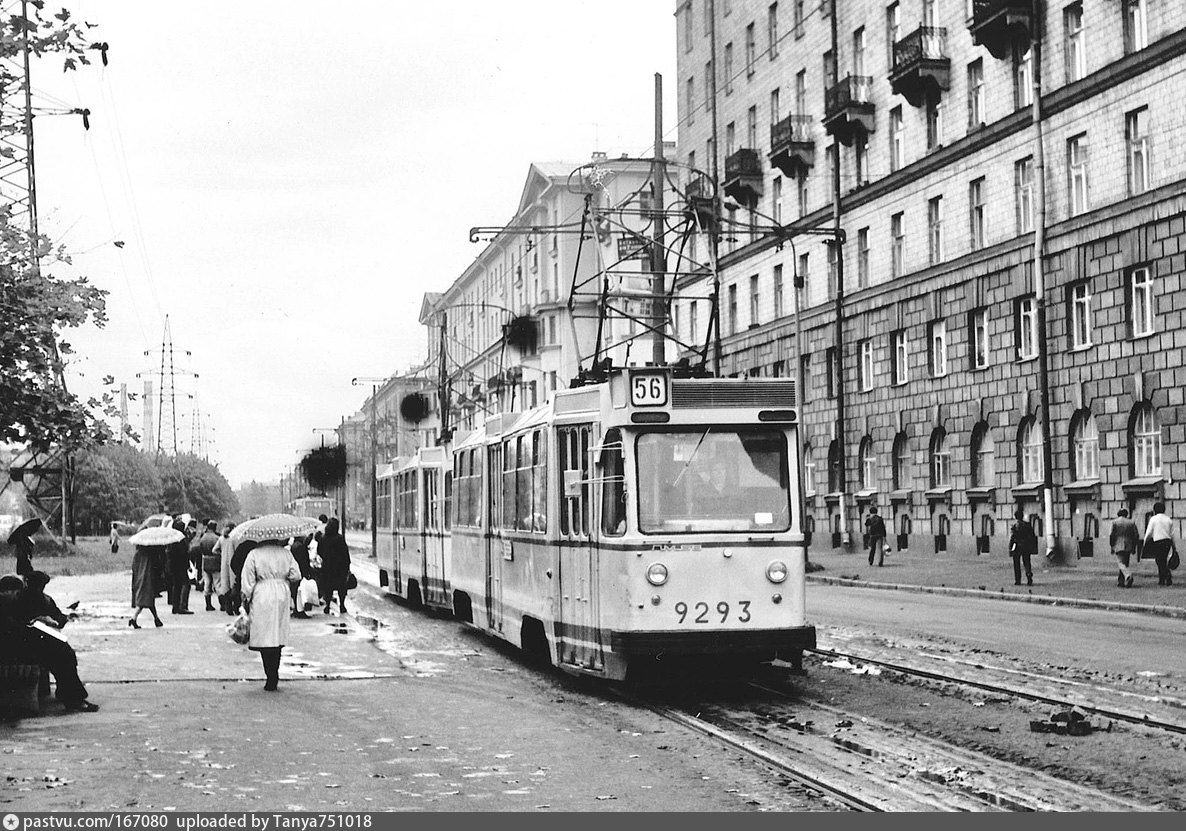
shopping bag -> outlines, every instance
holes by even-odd
[[[1167,561],[1167,567],[1171,570],[1176,570],[1180,564],[1180,558],[1176,549],[1172,549]]]
[[[301,581],[298,588],[298,597],[297,595],[298,608],[308,611],[319,603],[319,595],[317,584],[311,579],[306,578]]]
[[[227,627],[227,631],[232,640],[236,643],[241,644],[248,644],[250,636],[250,626],[249,619],[246,613],[241,612]]]
[[[348,574],[345,585],[347,590],[353,590],[357,588],[358,584],[357,579],[351,570]]]

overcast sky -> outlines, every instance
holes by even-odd
[[[109,373],[138,395],[146,377],[159,385],[164,322],[168,314],[174,355],[178,444],[190,449],[195,398],[207,429],[208,453],[234,487],[249,480],[274,481],[322,439],[313,428],[332,428],[360,408],[371,387],[351,387],[352,377],[390,376],[424,359],[426,337],[417,317],[424,291],[444,291],[481,250],[466,234],[473,225],[499,224],[512,218],[532,161],[588,161],[592,152],[649,154],[653,136],[653,73],[664,75],[666,138],[675,137],[675,3],[668,0],[514,0],[431,3],[405,1],[193,3],[58,2],[95,25],[94,39],[108,42],[110,63],[65,76],[53,58],[34,63],[37,180],[41,230],[72,253],[73,265],[57,272],[84,275],[109,292],[107,327],[66,333],[80,352],[66,378],[72,392],[94,394]],[[91,110],[89,132],[79,118],[50,112],[75,107]],[[129,421],[142,432],[141,401],[129,404]]]

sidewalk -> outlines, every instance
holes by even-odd
[[[810,563],[823,569],[808,574],[808,582],[999,598],[1007,600],[1114,609],[1186,619],[1186,578],[1170,587],[1158,586],[1156,566],[1152,559],[1133,564],[1134,587],[1125,589],[1117,585],[1117,566],[1110,554],[1080,559],[1068,565],[1048,563],[1041,554],[1032,559],[1034,586],[1014,585],[1012,560],[1007,554],[972,555],[926,552],[915,550],[893,551],[885,557],[884,566],[869,566],[866,552],[856,549],[850,552],[836,553],[829,549],[809,552]]]

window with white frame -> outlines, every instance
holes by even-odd
[[[757,105],[750,107],[747,112],[747,134],[746,147],[753,149],[758,148],[758,126]]]
[[[1073,477],[1077,480],[1096,479],[1099,475],[1099,436],[1097,424],[1090,410],[1082,410],[1072,419],[1071,441],[1073,449]]]
[[[995,485],[995,442],[989,427],[986,422],[981,422],[973,429],[972,440],[972,483],[974,487],[991,487]]]
[[[1067,84],[1079,80],[1086,76],[1086,52],[1083,7],[1082,2],[1076,2],[1066,7],[1063,12],[1064,22],[1065,63]]]
[[[1151,335],[1154,331],[1154,299],[1152,274],[1149,268],[1143,266],[1134,269],[1129,273],[1128,280],[1129,308],[1129,325],[1133,337]]]
[[[855,186],[859,188],[869,184],[868,138],[866,134],[858,131],[858,135],[854,136],[853,143],[854,165],[855,169],[854,174]]]
[[[747,76],[752,76],[755,70],[756,54],[756,41],[755,24],[752,22],[746,26],[745,33],[745,49],[746,71]]]
[[[858,77],[866,75],[865,68],[865,27],[861,26],[854,30],[852,38],[852,59],[853,75]]]
[[[981,177],[969,183],[969,221],[970,241],[972,250],[978,250],[984,247],[986,243],[985,236],[986,231],[985,214],[985,178]]]
[[[696,344],[699,340],[698,323],[698,314],[697,301],[691,300],[688,309],[688,334],[689,340],[692,344]]]
[[[861,465],[861,489],[867,491],[877,490],[877,460],[873,445],[873,439],[869,436],[865,436],[860,445],[859,453]]]
[[[817,465],[813,453],[812,447],[810,443],[805,443],[803,447],[804,461],[804,468],[805,490],[806,495],[811,496],[816,493],[816,473]]]
[[[1037,356],[1037,319],[1035,298],[1031,295],[1020,299],[1016,301],[1016,352],[1019,360],[1028,360]]]
[[[759,275],[752,275],[750,278],[750,327],[760,324],[760,307],[759,284]]]
[[[828,269],[827,274],[827,297],[830,299],[835,298],[838,287],[838,250],[839,246],[830,241],[826,243]]]
[[[727,310],[728,334],[733,336],[738,330],[738,309],[737,286],[735,283],[728,286],[727,297]]]
[[[908,437],[905,432],[899,432],[896,437],[893,445],[892,470],[893,486],[895,490],[903,490],[910,487],[912,474],[911,467],[911,455]]]
[[[908,369],[908,343],[905,329],[901,329],[891,333],[890,340],[891,364],[891,383],[895,385],[905,384],[909,380]]]
[[[736,148],[736,131],[735,122],[730,121],[726,126],[725,133],[725,147],[724,151],[726,158],[733,155]]]
[[[946,322],[942,319],[931,321],[928,327],[929,355],[930,372],[932,377],[941,377],[947,374],[947,343]]]
[[[807,90],[806,69],[802,69],[796,74],[795,85],[795,113],[799,115],[807,115]]]
[[[812,380],[812,376],[811,353],[804,353],[800,359],[800,367],[802,378],[801,403],[807,403],[811,400]]]
[[[969,132],[983,125],[986,119],[983,59],[978,58],[969,64],[967,70],[968,86],[968,126]]]
[[[951,453],[946,432],[941,428],[937,428],[933,434],[931,442],[931,463],[930,468],[932,488],[946,488],[951,487]]]
[[[775,176],[772,182],[771,205],[772,218],[777,225],[783,225],[782,214],[782,201],[783,181],[781,176]]]
[[[904,272],[904,215],[902,211],[891,215],[891,277],[901,277]]]
[[[1014,44],[1013,57],[1014,104],[1015,109],[1019,109],[1032,106],[1033,102],[1033,85],[1032,62],[1033,51],[1027,42]]]
[[[693,75],[686,79],[685,86],[685,99],[686,119],[688,124],[694,123],[695,101],[695,80]]]
[[[826,394],[829,399],[835,398],[837,393],[837,380],[838,376],[836,362],[836,347],[828,347],[825,351]]]
[[[774,60],[779,54],[778,6],[777,1],[768,7],[767,20],[768,54],[770,60]]]
[[[1160,476],[1162,472],[1161,447],[1161,431],[1157,415],[1150,403],[1142,402],[1136,406],[1131,422],[1131,440],[1132,466],[1133,476],[1144,477]]]
[[[1085,348],[1093,345],[1092,334],[1092,316],[1091,309],[1092,297],[1088,281],[1081,281],[1070,286],[1069,291],[1070,318],[1071,324],[1071,348]]]
[[[899,2],[892,2],[886,8],[886,29],[887,65],[891,67],[894,65],[894,51],[895,45],[900,36],[900,7]]]
[[[733,44],[730,42],[725,45],[724,52],[723,80],[725,94],[730,95],[733,90],[732,82],[733,78]]]
[[[1021,482],[1028,484],[1040,483],[1044,481],[1043,472],[1043,430],[1041,424],[1031,415],[1023,421],[1019,436],[1019,454]]]
[[[939,94],[933,94],[926,100],[926,146],[928,151],[934,150],[942,146],[943,141],[942,132],[942,102]]]
[[[874,368],[872,339],[865,338],[858,343],[858,353],[859,357],[858,368],[858,381],[861,391],[869,391],[873,389],[873,376]]]
[[[776,125],[781,119],[781,115],[780,88],[776,87],[770,92],[770,125]]]
[[[985,307],[971,312],[969,325],[970,335],[969,339],[970,345],[970,363],[972,369],[984,369],[989,365],[990,355],[990,349],[988,321],[988,311]]]
[[[1085,212],[1088,208],[1087,140],[1084,133],[1067,140],[1067,176],[1069,213],[1073,216]]]
[[[805,175],[801,175],[796,179],[798,208],[800,217],[805,216],[808,212],[808,177]]]
[[[1124,0],[1124,37],[1126,53],[1131,53],[1146,48],[1148,43],[1147,0]]]
[[[937,196],[928,200],[928,242],[929,264],[934,265],[942,261],[943,257],[943,209],[941,196]]]
[[[1032,157],[1028,157],[1015,163],[1015,182],[1017,225],[1019,235],[1033,231],[1034,209],[1034,162]]]
[[[798,259],[798,269],[797,274],[802,292],[802,300],[804,305],[810,305],[810,296],[809,292],[810,282],[810,275],[809,273],[810,261],[808,253],[801,253]]]
[[[1130,196],[1145,192],[1150,186],[1149,131],[1149,116],[1147,107],[1142,107],[1125,114],[1125,128],[1128,192]]]
[[[773,312],[775,320],[783,317],[784,311],[783,265],[779,264],[774,266],[773,271]]]
[[[869,284],[869,227],[858,229],[857,238],[857,264],[858,268],[857,279],[858,288],[866,288]]]
[[[898,106],[893,108],[890,112],[889,146],[890,158],[890,172],[900,169],[904,162],[904,127],[902,107]]]

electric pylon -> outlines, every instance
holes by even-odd
[[[156,401],[157,420],[155,426],[155,455],[176,456],[179,450],[178,444],[175,375],[180,374],[192,375],[195,379],[199,377],[197,373],[175,367],[174,350],[169,319],[166,314],[161,345],[159,349],[160,357],[159,369],[148,370],[144,373],[138,373],[137,377],[147,374],[156,374],[160,376]],[[189,358],[193,354],[186,349],[183,354]],[[147,358],[154,350],[147,350],[143,353]]]

